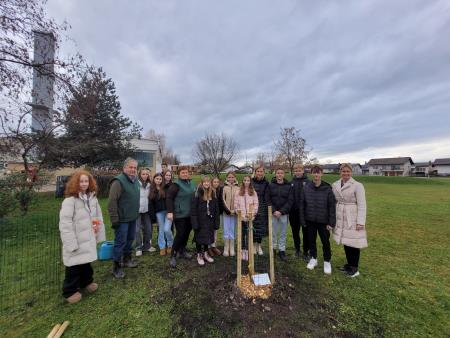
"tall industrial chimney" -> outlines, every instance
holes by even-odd
[[[31,126],[33,131],[42,131],[49,130],[52,125],[52,120],[54,100],[54,67],[55,39],[52,33],[34,31],[34,64],[36,65],[33,70],[33,77],[32,100],[31,106],[32,108],[32,124]]]

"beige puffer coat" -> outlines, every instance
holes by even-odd
[[[336,226],[333,231],[333,239],[339,244],[341,244],[356,248],[364,248],[368,246],[367,239],[366,229],[356,230],[356,224],[365,225],[366,221],[366,207],[365,190],[363,185],[352,178],[350,178],[341,189],[341,180],[336,181],[333,185],[333,191],[337,202],[336,205]]]
[[[235,198],[236,196],[239,192],[240,188],[237,182],[236,181],[233,185],[227,181],[226,180],[222,191],[222,199],[225,213],[229,215],[234,215],[235,213]]]
[[[79,198],[69,197],[64,199],[60,212],[60,220],[59,225],[60,235],[62,242],[62,246],[63,262],[65,266],[71,266],[89,263],[97,260],[97,243],[105,240],[105,228],[103,222],[103,218],[100,206],[94,194],[80,196]],[[92,221],[96,218],[99,222],[97,234],[94,234]]]

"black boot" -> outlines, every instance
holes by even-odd
[[[286,251],[279,251],[279,257],[282,261],[287,262],[287,258],[285,252]]]
[[[171,257],[170,259],[170,263],[169,263],[172,268],[176,268],[177,263],[176,260],[176,252],[173,252]]]
[[[125,273],[122,267],[120,262],[113,261],[113,270],[112,272],[115,278],[123,278],[125,277]]]
[[[300,250],[296,250],[295,255],[295,257],[300,258],[302,256]]]
[[[183,248],[180,253],[180,256],[185,259],[189,260],[193,258],[193,255],[188,252],[186,248]]]
[[[129,268],[135,268],[139,265],[134,261],[132,259],[131,254],[129,255],[124,255],[124,257],[123,266]]]

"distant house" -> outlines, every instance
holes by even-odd
[[[411,157],[399,157],[395,158],[384,158],[372,159],[368,162],[369,170],[369,175],[374,176],[408,176],[412,174],[412,170],[414,163]]]
[[[236,172],[237,172],[241,169],[237,166],[232,164],[233,165],[230,165],[224,169],[221,173],[227,173],[231,171]]]
[[[249,165],[245,165],[247,166],[240,167],[238,172],[248,174],[252,174],[253,172],[253,167]]]
[[[357,163],[353,163],[351,164],[352,166],[352,174],[356,176],[359,176],[363,174],[362,169],[362,168],[361,164]]]
[[[431,168],[431,161],[427,162],[419,162],[415,163],[415,166],[413,172],[415,176],[421,177],[425,177],[432,173],[431,172],[430,170]]]
[[[440,159],[435,159],[435,161],[433,163],[433,169],[438,176],[450,176],[450,158],[444,158]]]
[[[341,164],[324,164],[326,165],[322,165],[324,175],[325,174],[334,174],[339,173],[340,165]]]
[[[136,149],[133,157],[137,160],[140,167],[146,167],[150,168],[153,173],[161,171],[161,160],[158,141],[151,139],[142,138],[140,139],[132,139],[131,143]]]
[[[361,169],[362,175],[369,175],[369,168],[368,164],[365,164],[361,166]]]

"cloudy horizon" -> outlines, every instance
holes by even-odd
[[[219,2],[197,1],[138,1],[134,3],[122,2],[75,0],[50,0],[47,5],[49,15],[59,21],[67,20],[72,27],[68,34],[76,43],[76,48],[90,63],[103,68],[115,83],[124,114],[140,124],[145,130],[154,129],[165,134],[169,144],[184,162],[191,162],[194,143],[208,132],[223,132],[235,139],[241,150],[241,159],[255,157],[258,152],[269,151],[281,128],[293,126],[299,129],[320,162],[365,162],[371,158],[409,156],[418,162],[450,157],[450,16],[450,3],[446,1],[399,1],[301,2],[282,0],[275,5],[272,1],[235,1]],[[63,47],[63,53],[71,47]]]

